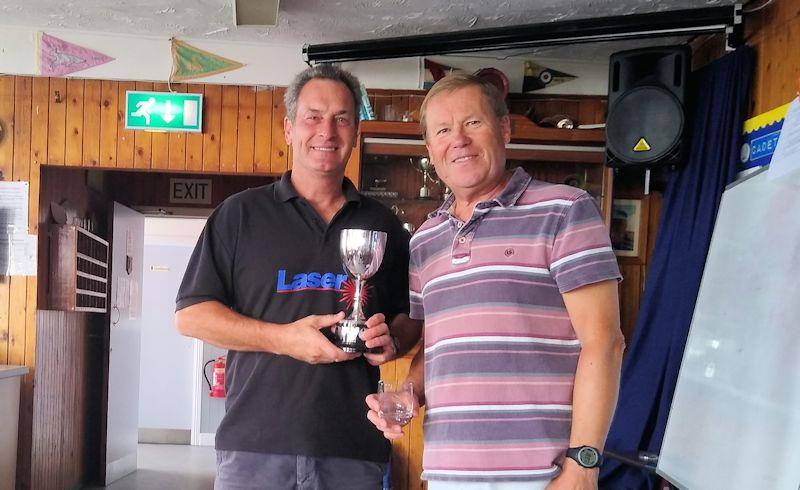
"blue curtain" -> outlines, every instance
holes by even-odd
[[[689,117],[691,140],[687,164],[670,175],[666,189],[656,244],[633,339],[623,364],[620,397],[606,446],[609,450],[632,454],[642,451],[659,453],[719,204],[723,190],[735,178],[754,56],[751,48],[744,46],[692,74],[692,96],[694,111]],[[656,476],[607,458],[601,470],[600,488],[619,490],[635,490],[656,488]]]

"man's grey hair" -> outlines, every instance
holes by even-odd
[[[341,83],[348,89],[352,96],[354,104],[354,121],[357,126],[359,120],[361,105],[361,92],[359,80],[353,75],[347,71],[337,66],[329,64],[320,64],[306,69],[297,75],[287,89],[284,95],[284,100],[287,116],[290,121],[294,122],[297,114],[297,107],[299,96],[305,84],[314,79],[330,80]]]

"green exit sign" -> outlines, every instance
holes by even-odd
[[[126,129],[141,130],[188,132],[202,132],[202,94],[160,92],[126,91],[126,106],[125,125]]]

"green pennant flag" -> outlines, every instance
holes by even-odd
[[[211,53],[200,49],[178,40],[172,38],[173,73],[171,79],[175,81],[184,81],[216,74],[237,69],[243,66],[243,64]]]

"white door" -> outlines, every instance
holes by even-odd
[[[160,442],[189,443],[192,423],[194,386],[195,373],[193,339],[179,335],[174,323],[175,301],[178,290],[193,250],[206,222],[205,218],[149,217],[145,218],[145,233],[143,283],[143,307],[141,337],[139,411],[140,442]]]
[[[144,233],[144,215],[115,202],[113,210],[111,264],[110,336],[106,444],[106,485],[136,470],[137,466],[140,339]]]

